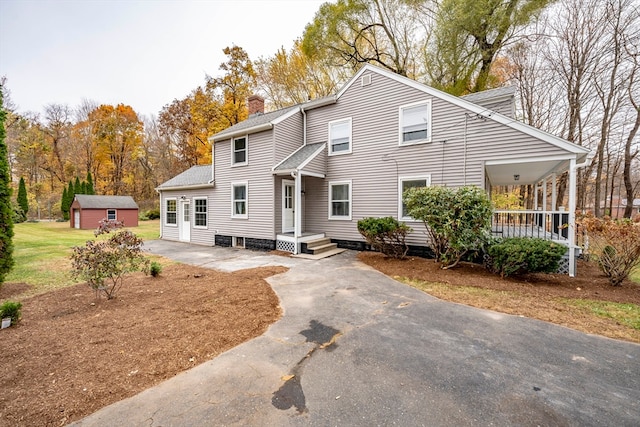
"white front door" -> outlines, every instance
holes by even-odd
[[[76,209],[75,211],[74,209],[74,228],[79,229],[80,229],[80,211]]]
[[[190,223],[190,201],[182,201],[181,204],[180,211],[179,234],[179,240],[181,241],[190,242],[190,232],[191,228]]]
[[[282,232],[293,232],[295,228],[295,181],[283,180],[282,195]]]

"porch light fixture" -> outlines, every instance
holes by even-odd
[[[185,200],[186,198],[187,197],[183,195],[182,197],[181,195],[181,200]]]
[[[513,177],[515,181],[519,181],[520,177],[520,175],[518,174],[514,174]]]

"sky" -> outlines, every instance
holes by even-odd
[[[280,48],[290,49],[295,39],[302,36],[304,29],[324,1],[310,0],[71,0],[0,0],[0,77],[6,77],[6,85],[17,111],[42,113],[44,106],[53,103],[78,107],[84,98],[102,104],[127,104],[143,116],[157,115],[163,106],[188,95],[191,91],[205,82],[205,75],[223,75],[218,66],[227,60],[221,49],[235,44],[246,50],[251,60],[271,56]]]

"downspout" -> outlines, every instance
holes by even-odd
[[[306,147],[307,141],[307,118],[306,113],[302,107],[301,110],[300,110],[303,116],[303,145],[305,145]]]
[[[569,277],[575,277],[576,271],[575,253],[577,248],[576,245],[576,204],[577,182],[576,184],[577,169],[582,168],[589,165],[593,158],[591,151],[583,163],[576,164],[576,159],[570,159],[569,178],[569,222],[568,226],[569,238]]]
[[[468,115],[469,114],[465,113],[464,135],[463,142],[463,185],[466,186],[466,173],[467,153],[467,133]]]

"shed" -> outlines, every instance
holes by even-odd
[[[100,220],[105,219],[122,221],[127,227],[134,227],[138,226],[138,212],[139,208],[137,204],[131,196],[86,195],[76,194],[70,208],[70,227],[80,229],[93,229],[98,228]]]

